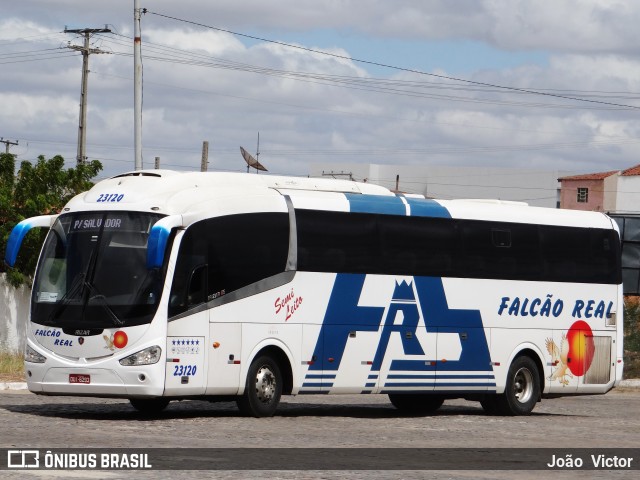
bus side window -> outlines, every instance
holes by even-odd
[[[191,274],[187,292],[187,308],[190,308],[206,302],[207,300],[207,264],[195,267]]]
[[[284,213],[267,212],[265,213],[239,214],[205,219],[188,227],[180,245],[169,303],[169,317],[177,315],[195,306],[217,298],[246,286],[284,271],[287,263],[289,243],[289,225],[288,214]]]
[[[289,222],[287,213],[265,212],[233,215],[208,219],[201,222],[204,226],[203,237],[206,238],[209,269],[208,270],[208,299],[214,299],[256,282],[283,272],[286,266],[289,244]]]
[[[206,268],[202,269],[201,267],[206,267],[206,244],[203,239],[200,226],[197,223],[186,231],[181,243],[169,299],[169,308],[168,313],[169,317],[182,313],[195,304],[195,300],[197,292],[197,277],[204,275],[206,278]],[[204,270],[198,274],[197,269]],[[206,292],[204,297],[206,300]]]

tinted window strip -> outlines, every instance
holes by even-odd
[[[305,210],[296,210],[299,260],[298,269],[304,271],[450,277],[605,284],[621,284],[619,237],[614,230],[471,220]],[[509,241],[495,242],[496,230]]]

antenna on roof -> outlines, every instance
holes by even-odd
[[[255,168],[257,174],[259,170],[260,171],[268,171],[266,167],[265,167],[255,158],[240,145],[240,149],[242,156],[247,164],[247,172],[248,174],[251,168]],[[258,140],[256,157],[260,158],[259,157],[259,132],[258,135]]]

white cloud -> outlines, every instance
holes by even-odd
[[[637,26],[640,22],[640,5],[622,0],[592,0],[587,2],[578,0],[538,1],[514,0],[486,0],[485,4],[489,21],[484,24],[490,26],[488,32],[495,44],[506,49],[547,49],[553,51],[583,52],[638,51],[634,41],[637,36]]]
[[[241,55],[247,50],[242,43],[235,37],[231,34],[212,30],[178,29],[179,28],[167,29],[150,28],[144,30],[144,46],[148,42],[198,53],[205,53],[212,56],[224,54],[229,55]]]
[[[0,23],[0,41],[5,42],[11,42],[25,38],[29,39],[41,35],[56,33],[57,31],[32,21],[26,21],[22,19],[14,18],[5,18]]]
[[[455,89],[441,89],[444,80],[407,73],[390,73],[385,83],[371,83],[367,67],[349,60],[237,37],[230,34],[147,15],[143,18],[144,86],[143,140],[146,166],[159,154],[163,164],[183,168],[198,168],[202,140],[209,140],[211,167],[242,171],[238,145],[254,150],[258,130],[261,136],[262,157],[273,172],[307,174],[311,163],[328,160],[350,162],[478,164],[594,171],[619,168],[638,163],[640,122],[635,111],[615,110],[553,98],[495,91],[481,92],[482,88],[457,84]],[[307,1],[277,0],[270,2],[221,0],[214,2],[156,0],[152,9],[207,24],[245,31],[276,39],[285,34],[304,38],[304,29],[348,30],[350,35],[418,39],[479,39],[506,50],[544,49],[549,62],[508,68],[490,64],[469,76],[477,81],[530,89],[558,89],[569,94],[576,90],[628,92],[617,96],[593,92],[593,100],[638,104],[640,88],[640,63],[635,42],[629,40],[637,27],[640,3],[608,1],[565,1],[547,2],[517,0],[455,1]],[[0,71],[0,136],[58,143],[34,143],[27,155],[62,155],[74,162],[80,82],[80,56],[37,62],[3,64]],[[132,59],[117,52],[131,54],[130,39],[105,35],[100,46],[117,54],[90,56],[89,156],[104,159],[107,174],[133,167]],[[48,1],[24,0],[0,26],[0,54],[58,46],[74,37],[62,35],[40,38],[37,43],[17,44],[12,38],[53,32],[67,21],[74,26],[99,26],[109,22],[121,34],[131,34],[132,1],[97,3],[90,13],[79,12],[75,1]],[[297,42],[302,46],[349,58],[350,49],[327,34],[327,41]],[[153,60],[153,56],[214,64],[209,66]],[[326,76],[299,80],[275,70]],[[434,73],[448,75],[448,65],[443,64]],[[375,50],[367,58],[376,59]]]
[[[63,124],[69,125],[69,118],[61,113],[73,108],[77,108],[77,102],[68,97],[62,97],[54,98],[50,96],[39,95],[15,94],[4,94],[0,93],[0,104],[5,115],[9,112],[11,113],[10,118],[12,126],[16,130],[32,128],[35,124],[41,128],[45,128],[52,123],[56,125]]]
[[[637,26],[640,22],[640,3],[626,0],[444,0],[322,0],[271,0],[267,2],[260,0],[218,0],[211,2],[196,0],[155,0],[140,3],[150,11],[142,17],[143,33],[148,29],[163,29],[175,27],[176,21],[156,15],[156,13],[216,27],[271,33],[277,35],[277,31],[304,32],[311,29],[334,29],[363,33],[372,37],[403,38],[419,40],[448,39],[468,39],[488,42],[504,50],[532,49],[565,52],[624,52],[637,55]],[[123,33],[131,34],[133,23],[133,2],[129,0],[110,2],[91,2],[91,8],[79,12],[76,0],[23,0],[12,5],[11,13],[61,31],[64,25],[101,26],[107,22]]]
[[[629,58],[618,55],[597,55],[593,56],[579,55],[565,55],[551,58],[550,69],[554,76],[568,84],[575,84],[586,90],[604,90],[640,92],[640,56],[635,58]]]

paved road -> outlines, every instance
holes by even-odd
[[[448,401],[436,415],[425,417],[408,417],[400,415],[390,404],[385,396],[310,396],[284,397],[276,417],[266,419],[240,418],[234,403],[211,403],[199,401],[173,402],[162,415],[154,418],[143,418],[123,400],[64,397],[41,397],[22,391],[0,391],[0,448],[49,448],[162,447],[171,449],[181,447],[204,448],[225,447],[305,447],[316,448],[339,447],[485,448],[496,447],[507,448],[530,447],[556,448],[560,455],[565,448],[640,448],[640,389],[614,390],[605,396],[590,396],[546,400],[539,404],[531,417],[493,417],[484,415],[479,404],[460,400]],[[512,478],[513,472],[457,472],[266,472],[268,478]],[[174,478],[186,478],[186,473],[160,471],[150,472],[73,472],[33,471],[27,475],[0,471],[2,478]],[[545,472],[547,478],[610,478],[611,472]],[[241,472],[215,472],[215,478],[255,478],[257,471]],[[521,478],[539,478],[541,472],[528,471],[517,474]],[[211,478],[207,472],[194,472],[188,478]],[[634,478],[633,472],[617,472],[617,478]]]

